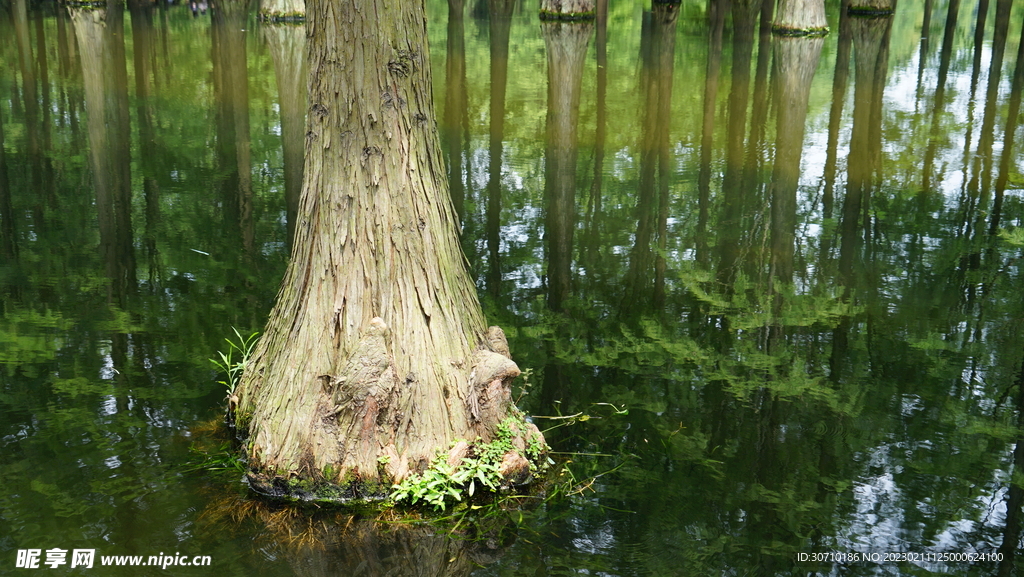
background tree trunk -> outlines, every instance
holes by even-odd
[[[595,0],[541,0],[540,14],[542,19],[559,20],[587,20],[595,18]]]
[[[305,20],[305,0],[262,0],[259,12],[260,19],[275,22],[284,22],[288,21],[295,22]]]
[[[512,413],[509,383],[519,373],[499,328],[488,330],[458,241],[457,218],[448,193],[434,114],[424,9],[421,2],[315,0],[308,5],[310,83],[305,175],[292,257],[265,332],[237,390],[239,427],[248,431],[246,446],[252,470],[249,479],[256,489],[275,493],[310,490],[308,483],[329,482],[311,489],[321,496],[371,496],[382,493],[379,483],[399,480],[429,464],[438,449],[447,449],[455,439],[492,441],[500,422]],[[533,425],[523,428],[525,436],[542,439]]]
[[[882,16],[892,14],[895,8],[896,0],[851,0],[848,11],[853,15]]]
[[[828,28],[823,0],[779,0],[775,19],[773,25],[773,33],[781,35],[823,35],[828,33]]]

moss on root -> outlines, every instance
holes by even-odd
[[[847,14],[852,17],[871,18],[878,18],[891,17],[894,13],[894,9],[890,8],[878,8],[866,6],[862,7],[858,7],[850,6],[847,10]]]

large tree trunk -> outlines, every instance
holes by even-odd
[[[292,257],[265,332],[237,390],[237,425],[248,434],[245,449],[250,461],[252,486],[269,492],[310,491],[321,496],[379,496],[381,483],[399,480],[424,467],[455,440],[494,440],[499,424],[513,412],[509,385],[520,369],[509,359],[504,337],[496,327],[488,330],[458,240],[456,215],[449,197],[434,114],[423,2],[315,0],[307,6],[310,82],[305,174]],[[537,428],[523,425],[524,436],[541,441]]]
[[[828,29],[824,4],[824,0],[779,0],[776,17],[773,23],[773,33],[780,35],[802,36],[807,35],[824,35],[828,33]]]

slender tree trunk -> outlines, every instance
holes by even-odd
[[[456,439],[491,441],[502,421],[514,413],[508,384],[519,373],[499,328],[487,329],[459,244],[456,217],[448,192],[434,114],[424,9],[422,2],[315,0],[308,5],[310,83],[305,174],[292,256],[267,327],[236,391],[237,424],[247,435],[245,446],[251,465],[250,483],[257,490],[275,494],[313,490],[319,496],[353,497],[379,495],[381,485],[422,469]],[[522,424],[523,437],[541,438],[535,427]]]
[[[779,0],[773,27],[773,33],[780,35],[802,36],[807,35],[825,35],[829,32],[825,11],[824,0]]]

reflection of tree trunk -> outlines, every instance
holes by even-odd
[[[490,81],[489,174],[487,189],[486,234],[489,259],[489,267],[486,283],[488,292],[496,299],[500,294],[502,277],[500,255],[500,233],[502,197],[501,175],[503,160],[504,123],[507,77],[509,42],[512,12],[515,5],[515,0],[489,0],[490,59]]]
[[[889,36],[891,29],[892,17],[877,18],[852,18],[851,23],[855,56],[855,82],[853,124],[850,153],[848,159],[848,180],[842,215],[840,249],[840,274],[847,287],[852,280],[852,265],[859,242],[859,230],[862,214],[866,215],[875,176],[880,171],[882,103],[882,98],[887,70]],[[868,227],[869,223],[866,217],[863,226]]]
[[[314,577],[400,575],[412,577],[466,577],[481,565],[492,561],[477,542],[418,527],[403,527],[395,529],[381,529],[368,522],[357,522],[357,526],[351,526],[328,547],[286,552],[297,577]]]
[[[13,264],[18,256],[18,246],[16,240],[16,230],[14,222],[14,215],[4,145],[4,130],[2,113],[0,116],[0,252],[6,262]]]
[[[607,36],[608,0],[597,0],[596,19],[596,53],[597,69],[596,120],[593,180],[591,186],[586,211],[584,229],[588,238],[585,250],[589,260],[594,256],[600,243],[597,223],[601,219],[604,160],[605,152],[607,116],[606,96],[607,92]]]
[[[149,268],[150,281],[154,281],[159,268],[156,244],[156,229],[160,220],[160,190],[157,178],[158,169],[155,162],[159,154],[156,148],[151,84],[155,81],[156,75],[152,67],[155,57],[153,18],[154,5],[140,0],[131,0],[129,6],[133,38],[133,52],[136,93],[136,112],[138,127],[140,155],[139,164],[143,178],[143,186],[146,208],[146,227],[143,241],[149,261]]]
[[[973,228],[976,239],[983,235],[984,221],[991,193],[992,159],[992,152],[994,141],[995,119],[997,114],[999,86],[1002,78],[1002,66],[1007,37],[1012,0],[997,0],[995,29],[992,44],[992,52],[987,85],[985,107],[977,151],[972,166],[972,177],[968,185],[969,196],[975,199],[976,221]],[[970,260],[976,260],[978,252]]]
[[[950,0],[948,6],[942,46],[940,50],[940,60],[931,119],[930,135],[924,158],[922,185],[922,193],[929,193],[932,187],[931,183],[932,169],[938,143],[940,139],[940,118],[944,110],[946,81],[953,51],[953,43],[960,4],[960,0]]]
[[[823,218],[830,222],[834,215],[835,185],[838,160],[838,145],[849,75],[852,34],[847,8],[849,0],[843,0],[840,11],[838,46],[836,52],[836,63],[832,88],[832,101],[830,109],[828,135],[824,173],[824,187],[822,198]],[[829,226],[822,236],[820,255],[822,265],[831,249],[832,230]],[[817,269],[823,273],[822,266]]]
[[[697,261],[707,264],[707,227],[710,199],[710,186],[712,170],[713,140],[722,48],[722,38],[727,9],[727,0],[711,0],[709,7],[710,35],[706,68],[706,79],[704,87],[700,158],[698,181],[698,220],[696,244]]]
[[[995,187],[995,195],[990,223],[989,234],[994,235],[998,233],[999,228],[1004,196],[1008,181],[1014,145],[1015,133],[1021,105],[1021,94],[1024,90],[1024,40],[1018,46],[1015,70],[1013,78],[1004,132],[1003,145]]]
[[[78,80],[81,70],[80,59],[73,27],[70,23],[70,14],[65,10],[58,10],[57,18],[58,26],[58,54],[60,55],[58,68],[66,101],[66,113],[71,131],[71,141],[77,144],[83,140],[79,128],[83,97],[81,91],[80,82],[71,82],[72,78]],[[62,122],[65,113],[61,113]],[[64,44],[61,49],[61,40]]]
[[[548,22],[541,25],[547,53],[548,77],[547,145],[545,155],[545,202],[547,209],[545,224],[545,235],[548,261],[547,274],[549,309],[562,312],[570,291],[570,274],[576,213],[575,195],[578,146],[577,129],[581,84],[587,47],[593,28],[593,23],[562,23]]]
[[[1011,482],[1007,491],[1006,512],[1002,542],[997,551],[1003,556],[998,565],[998,577],[1009,577],[1016,574],[1014,569],[1024,518],[1022,511],[1024,504],[1024,488],[1017,482]],[[1022,363],[1016,384],[1017,391],[1016,404],[1018,436],[1014,447],[1012,471],[1015,476],[1024,473],[1024,363]]]
[[[933,0],[925,0],[924,13],[921,31],[921,37],[919,51],[919,63],[917,79],[915,105],[915,113],[919,112],[918,111],[923,92],[924,84],[923,80],[925,71],[927,67],[930,39],[930,29],[933,4]]]
[[[53,170],[51,160],[47,153],[52,150],[50,129],[52,125],[51,113],[51,91],[47,53],[47,43],[46,39],[43,14],[36,14],[35,22],[36,34],[36,49],[34,54],[37,64],[39,83],[40,104],[42,115],[40,128],[41,132],[40,143],[43,153],[40,161],[42,165],[42,186],[38,193],[45,198],[50,208],[55,208],[56,198],[54,194]]]
[[[228,0],[217,5],[212,12],[211,26],[214,86],[216,98],[217,154],[220,169],[223,173],[221,187],[226,216],[230,231],[240,237],[246,258],[252,259],[255,252],[251,171],[250,136],[245,27],[248,5],[248,0]]]
[[[131,217],[130,127],[126,61],[124,43],[123,5],[115,0],[111,0],[105,9],[72,9],[72,19],[80,47],[85,92],[91,165],[93,169],[100,233],[101,253],[111,280],[111,301],[123,305],[123,298],[134,288],[135,274]]]
[[[40,141],[39,100],[36,72],[31,45],[26,0],[14,0],[12,7],[14,30],[18,54],[18,63],[22,80],[22,103],[24,108],[25,126],[27,144],[26,151],[29,160],[32,191],[40,191],[43,187],[43,149]],[[45,228],[43,213],[42,195],[37,195],[33,213],[33,226],[38,233]]]
[[[448,0],[447,52],[446,57],[446,94],[442,130],[442,143],[446,145],[448,161],[448,177],[452,199],[459,218],[465,223],[464,201],[465,195],[465,177],[463,167],[463,136],[466,132],[468,98],[467,97],[465,47],[463,17],[464,7],[463,0]]]
[[[304,25],[262,25],[262,31],[272,56],[279,93],[284,172],[288,243],[291,247],[298,215],[298,205],[304,167],[304,142],[306,107],[307,72],[306,59],[306,31]]]
[[[669,160],[668,145],[671,114],[672,80],[676,24],[678,16],[678,5],[656,4],[645,20],[645,36],[641,44],[643,51],[643,66],[641,78],[642,109],[644,118],[640,149],[640,175],[638,187],[637,228],[626,283],[628,293],[624,305],[627,309],[645,300],[653,265],[653,306],[658,309],[663,301],[666,264],[663,255],[667,247],[667,218],[669,195]],[[658,255],[652,251],[652,241],[656,235],[658,244]]]
[[[758,53],[753,93],[755,97],[751,106],[751,119],[742,180],[744,190],[760,190],[763,180],[761,173],[765,150],[763,142],[771,92],[768,88],[769,65],[772,57],[771,42],[772,38],[771,21],[773,16],[774,2],[764,1],[761,5],[758,32]]]
[[[796,201],[803,141],[811,84],[824,42],[824,38],[783,38],[777,37],[774,42],[775,57],[773,74],[777,99],[777,112],[775,156],[771,187],[771,257],[772,279],[785,284],[792,283],[794,268],[794,228],[796,224]]]
[[[744,190],[742,185],[745,131],[750,87],[750,71],[752,55],[755,18],[760,6],[760,0],[734,0],[732,7],[733,24],[732,75],[731,89],[728,101],[728,123],[726,137],[725,169],[722,186],[722,212],[718,224],[719,241],[718,246],[720,266],[718,272],[718,279],[727,289],[733,285],[738,264],[740,239],[745,226],[743,222],[748,191]]]

